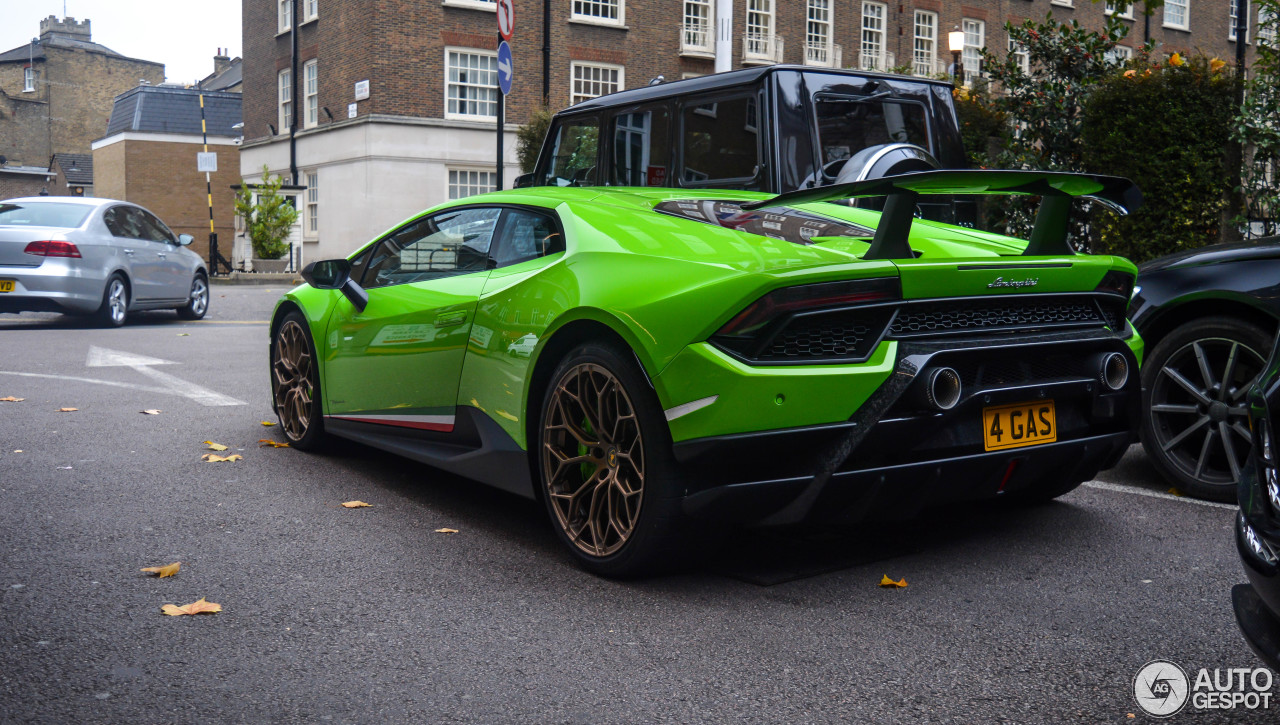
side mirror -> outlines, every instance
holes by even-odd
[[[194,240],[194,236],[187,234],[178,234],[178,244],[182,246],[187,246],[191,244]]]
[[[534,173],[525,173],[517,176],[514,181],[514,188],[525,188],[534,186],[535,175]]]
[[[338,289],[360,311],[364,310],[368,302],[368,293],[350,277],[351,267],[350,261],[346,259],[335,259],[312,262],[302,270],[301,275],[306,283],[318,289]]]

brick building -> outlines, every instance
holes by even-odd
[[[91,144],[96,196],[125,200],[142,205],[158,215],[176,233],[191,234],[195,239],[190,248],[208,260],[209,208],[205,174],[197,169],[197,153],[203,151],[200,98],[203,94],[208,134],[208,149],[217,155],[217,171],[211,175],[214,221],[222,255],[228,257],[234,234],[234,195],[230,187],[240,182],[237,126],[241,117],[241,94],[164,86],[138,86],[116,97],[104,137]]]
[[[38,38],[34,42],[0,53],[0,155],[5,156],[7,165],[49,169],[54,153],[88,154],[92,140],[101,136],[111,112],[113,98],[142,81],[157,84],[164,82],[164,64],[130,58],[92,41],[90,20],[50,17],[40,21]],[[49,184],[48,192],[55,195],[70,193],[66,184]]]
[[[244,132],[240,169],[252,181],[264,166],[307,188],[303,216],[308,260],[342,255],[410,214],[444,200],[491,190],[495,183],[497,76],[496,1],[480,0],[243,0]],[[553,110],[603,93],[643,85],[662,75],[668,80],[757,64],[788,63],[884,70],[929,75],[945,73],[951,63],[946,34],[954,28],[964,30],[966,76],[979,72],[978,49],[1008,50],[1004,24],[1052,15],[1100,29],[1112,4],[1085,0],[884,0],[545,0],[515,0],[514,81],[506,106],[504,183],[509,187],[515,177],[515,131],[544,100]],[[1123,46],[1131,50],[1149,36],[1163,44],[1162,52],[1198,50],[1234,59],[1229,0],[1167,0],[1148,22],[1139,8],[1123,12],[1131,31]],[[731,22],[727,43],[716,43],[717,7],[727,5]],[[543,33],[543,7],[549,8],[549,33]]]

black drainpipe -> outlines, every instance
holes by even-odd
[[[544,106],[549,106],[551,55],[551,0],[543,0],[543,44],[542,48],[543,66],[542,100]]]
[[[291,184],[296,186],[298,182],[298,175],[296,161],[296,131],[298,118],[303,109],[298,102],[300,98],[297,92],[299,85],[298,72],[298,35],[297,31],[300,18],[300,0],[291,0],[291,103],[292,109],[289,132],[290,136],[289,144]]]

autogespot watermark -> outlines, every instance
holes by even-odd
[[[1242,710],[1263,710],[1271,708],[1273,677],[1271,670],[1264,668],[1200,668],[1193,679],[1179,664],[1164,660],[1154,660],[1144,665],[1135,676],[1133,682],[1133,695],[1139,707],[1145,712],[1156,717],[1172,717],[1188,706],[1197,711]]]

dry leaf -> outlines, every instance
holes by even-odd
[[[1127,713],[1126,716],[1129,719],[1136,719],[1136,715],[1133,713]]]
[[[147,409],[140,412],[148,415],[157,415],[163,412],[159,409]]]
[[[0,402],[21,402],[25,400],[24,398],[20,398],[12,396],[8,396],[6,397],[0,398]]]
[[[270,427],[271,426],[275,426],[276,424],[275,422],[269,421],[261,421],[261,425]]]
[[[882,579],[879,586],[889,588],[904,588],[908,586],[905,578],[897,581],[890,579],[887,575],[883,575]]]
[[[59,412],[74,412],[78,411],[78,408],[72,407],[64,407],[59,409]]]
[[[448,528],[441,528],[441,529],[434,530],[438,533],[451,534],[455,534],[460,532],[456,529]]]
[[[341,506],[348,508],[352,508],[369,507],[373,505],[371,504],[357,500],[342,503]]]
[[[210,441],[205,441],[205,442],[210,450],[219,451],[225,451],[228,447],[224,445]]]
[[[143,568],[139,571],[157,574],[159,579],[172,576],[178,572],[182,562],[175,562],[165,566]]]
[[[16,449],[12,452],[17,453],[21,453],[24,451],[21,449]]]
[[[178,333],[177,336],[190,336],[189,333]]]
[[[232,462],[243,459],[243,456],[238,454],[234,454],[227,456],[219,456],[212,453],[202,455],[202,460],[209,462]]]
[[[278,448],[289,447],[289,443],[283,443],[268,439],[259,439],[260,447],[265,447],[269,446],[274,448]]]
[[[1175,488],[1170,488],[1167,492],[1172,495],[1179,497],[1183,497],[1184,495],[1179,489]]]
[[[220,604],[207,602],[205,598],[201,598],[200,600],[181,607],[170,604],[165,604],[162,608],[163,613],[170,616],[191,615],[206,613],[213,613],[220,612],[222,608]]]

